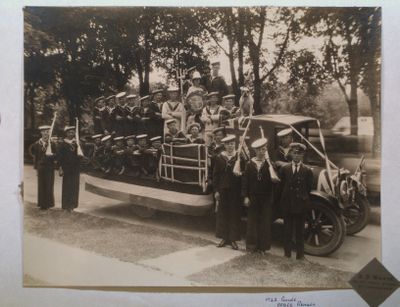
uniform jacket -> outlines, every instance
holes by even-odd
[[[257,164],[251,159],[246,165],[245,171],[242,177],[242,197],[250,197],[250,195],[259,194],[271,194],[272,192],[273,184],[271,180],[271,176],[269,170],[269,163],[265,160],[261,165],[260,169],[257,169]]]
[[[240,191],[241,178],[233,174],[233,169],[238,156],[236,153],[230,160],[223,152],[217,156],[216,155],[213,171],[213,184],[214,192],[219,192],[223,189],[232,189],[236,191]],[[243,168],[243,162],[241,159],[241,165]]]
[[[221,108],[222,107],[218,106],[214,109],[212,109],[208,106],[205,106],[202,112],[201,119],[205,126],[205,131],[209,132],[218,127],[219,125],[220,112]],[[210,119],[211,123],[207,121]]]
[[[34,168],[37,169],[43,169],[48,167],[52,168],[54,167],[54,163],[56,151],[54,144],[51,144],[52,151],[54,155],[52,156],[46,156],[47,142],[43,142],[41,139],[39,140],[33,144],[32,149],[32,153],[34,157]]]
[[[205,85],[208,92],[211,92],[218,91],[220,99],[224,96],[228,94],[228,87],[223,77],[222,76],[218,76],[214,77],[210,76],[210,77],[206,79],[206,83]]]
[[[280,205],[282,209],[283,213],[304,213],[309,202],[310,193],[312,188],[313,179],[313,175],[311,169],[307,166],[301,163],[297,175],[293,175],[292,163],[288,163],[279,169],[279,176],[281,180],[280,187]]]
[[[59,143],[58,149],[57,152],[57,159],[64,172],[75,169],[79,169],[80,163],[80,158],[77,154],[77,145],[75,141],[71,143],[69,143],[64,140],[63,142]]]
[[[179,129],[181,126],[181,119],[184,109],[184,105],[180,102],[176,102],[174,103],[170,101],[168,101],[163,103],[162,110],[162,117],[165,121],[169,119],[175,119],[176,121],[176,125]],[[164,133],[168,130],[166,126],[166,124],[164,124]],[[168,112],[171,112],[174,116],[169,115]]]

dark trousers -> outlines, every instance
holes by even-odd
[[[293,231],[295,231],[295,235],[296,257],[298,259],[304,257],[304,234],[305,214],[302,213],[298,214],[284,213],[284,248],[285,256],[290,257],[291,255],[292,243],[292,239]]]
[[[263,251],[269,250],[271,247],[272,217],[272,195],[268,194],[255,194],[250,197],[250,205],[248,211],[247,229],[246,240],[246,249],[250,251],[254,251],[258,250]]]
[[[39,168],[37,172],[38,180],[38,207],[45,209],[49,208],[54,207],[54,170],[53,165],[49,167]]]
[[[73,209],[78,207],[79,195],[79,190],[80,172],[78,168],[74,168],[66,169],[63,168],[64,172],[62,183],[62,209]]]
[[[228,242],[240,240],[240,214],[241,210],[240,203],[240,189],[238,188],[236,189],[223,189],[219,191],[220,195],[220,202],[218,207],[216,225],[216,237],[223,239]]]

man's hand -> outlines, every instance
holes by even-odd
[[[244,200],[244,206],[249,207],[250,203],[250,201],[249,197],[245,197]]]
[[[59,168],[59,175],[61,178],[64,174],[63,170],[61,169],[63,168]]]
[[[220,201],[220,196],[219,192],[215,192],[214,196],[217,201]]]

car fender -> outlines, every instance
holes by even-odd
[[[319,201],[321,201],[326,204],[334,210],[337,214],[341,215],[344,208],[342,204],[333,196],[321,191],[316,190],[312,190],[310,194],[310,200]]]

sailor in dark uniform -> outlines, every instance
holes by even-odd
[[[125,101],[126,92],[120,92],[122,93],[118,93],[115,97],[116,97],[117,104],[115,108],[114,127],[115,132],[117,137],[123,136],[125,135],[126,119],[126,114],[127,116]]]
[[[133,154],[138,150],[138,146],[135,143],[136,136],[134,135],[130,135],[125,137],[126,144],[125,153],[125,169],[127,170],[127,174],[130,175],[135,176],[135,177],[139,175],[140,171],[140,162],[138,156],[138,155]]]
[[[228,87],[223,77],[219,75],[220,66],[220,62],[219,61],[215,61],[211,63],[211,75],[210,77],[206,79],[206,83],[205,86],[208,92],[218,92],[219,94],[219,101],[221,101],[223,96],[227,95],[228,93]]]
[[[271,180],[271,176],[269,170],[269,164],[265,157],[267,149],[267,139],[262,138],[253,142],[251,145],[257,155],[247,163],[245,171],[242,177],[242,195],[244,198],[244,205],[248,207],[248,214],[246,240],[246,250],[253,252],[257,252],[264,253],[271,248],[272,215],[273,195],[273,184]]]
[[[103,136],[102,134],[96,134],[91,137],[92,139],[92,143],[87,144],[88,148],[88,151],[86,156],[90,159],[90,163],[94,169],[99,169],[101,168],[101,164],[99,160],[98,159],[99,152],[102,150],[103,146],[101,142],[101,140]]]
[[[150,95],[146,95],[140,99],[141,103],[140,113],[141,117],[142,125],[142,130],[138,132],[143,134],[143,133],[147,134],[150,138],[159,135],[160,125],[160,120],[162,122],[161,113],[156,104],[151,102]]]
[[[78,151],[80,146],[79,141],[75,139],[75,126],[68,126],[64,129],[66,136],[63,141],[58,145],[57,158],[59,165],[59,174],[63,177],[62,184],[62,209],[70,211],[78,207],[79,197],[80,169],[81,158]]]
[[[38,201],[37,206],[42,210],[46,210],[54,206],[54,176],[55,156],[54,158],[55,148],[51,142],[49,146],[49,134],[50,126],[45,126],[40,126],[39,129],[41,134],[41,138],[32,146],[32,152],[34,159],[34,167],[37,171],[38,185]]]
[[[279,138],[279,146],[277,150],[275,155],[276,157],[276,166],[279,168],[283,165],[291,161],[290,152],[289,154],[290,148],[289,144],[290,145],[293,141],[292,133],[293,133],[292,129],[291,128],[287,128],[282,130],[277,133],[277,137]]]
[[[213,180],[214,196],[218,204],[217,206],[216,235],[222,241],[216,246],[221,247],[230,244],[236,251],[238,248],[236,241],[240,240],[240,224],[241,202],[241,178],[237,176],[232,172],[237,159],[239,158],[235,148],[236,143],[235,142],[236,137],[233,135],[229,135],[222,140],[226,149],[216,157],[213,172]]]
[[[104,120],[104,133],[105,135],[110,134],[115,134],[115,124],[116,110],[115,99],[115,95],[111,95],[106,98],[106,104],[107,104],[106,108],[107,112],[105,113]]]
[[[93,117],[94,133],[96,134],[100,134],[104,133],[103,122],[104,113],[105,109],[104,101],[105,97],[101,96],[102,97],[98,97],[95,101],[95,106],[93,110]]]
[[[224,150],[224,145],[222,141],[222,139],[226,137],[225,127],[218,127],[213,130],[213,139],[212,143],[208,146],[208,154],[210,158],[209,166],[208,179],[208,183],[212,185],[212,179],[213,169],[215,164],[215,160],[218,155]]]
[[[279,176],[281,181],[280,206],[283,212],[284,226],[284,255],[289,258],[291,257],[292,240],[293,229],[295,233],[296,259],[304,260],[304,236],[305,214],[308,204],[313,181],[313,175],[311,169],[302,163],[303,156],[307,147],[300,143],[290,143],[290,150],[292,158],[292,162],[281,167],[279,171]]]
[[[189,144],[205,144],[205,142],[204,140],[199,133],[201,132],[201,128],[200,124],[196,123],[193,123],[188,126],[187,131],[189,135],[186,139],[186,142]]]
[[[227,119],[232,119],[240,116],[240,111],[239,107],[235,106],[235,96],[234,94],[230,94],[223,97],[222,98],[222,105],[223,109],[229,112],[229,118]]]
[[[149,174],[158,174],[155,172],[157,172],[162,151],[162,137],[160,136],[156,136],[150,139],[150,147],[146,152],[149,156],[148,155],[147,163],[146,167]]]
[[[110,173],[112,165],[112,136],[110,135],[105,135],[101,140],[102,146],[96,153],[96,160],[99,161],[99,162],[101,166],[101,170],[107,174]]]
[[[186,138],[185,134],[177,129],[177,120],[173,119],[170,119],[165,121],[165,123],[167,127],[166,133],[164,135],[164,141],[165,143],[178,144],[182,144],[186,143]]]
[[[115,143],[112,148],[112,169],[111,171],[116,174],[120,175],[124,174],[125,170],[125,149],[124,138],[123,136],[119,136],[114,138],[114,143]]]
[[[157,107],[156,112],[157,117],[156,124],[156,131],[155,135],[160,137],[163,133],[164,120],[162,118],[162,114],[163,98],[163,94],[164,90],[162,89],[157,89],[152,92],[152,104],[153,104]]]

